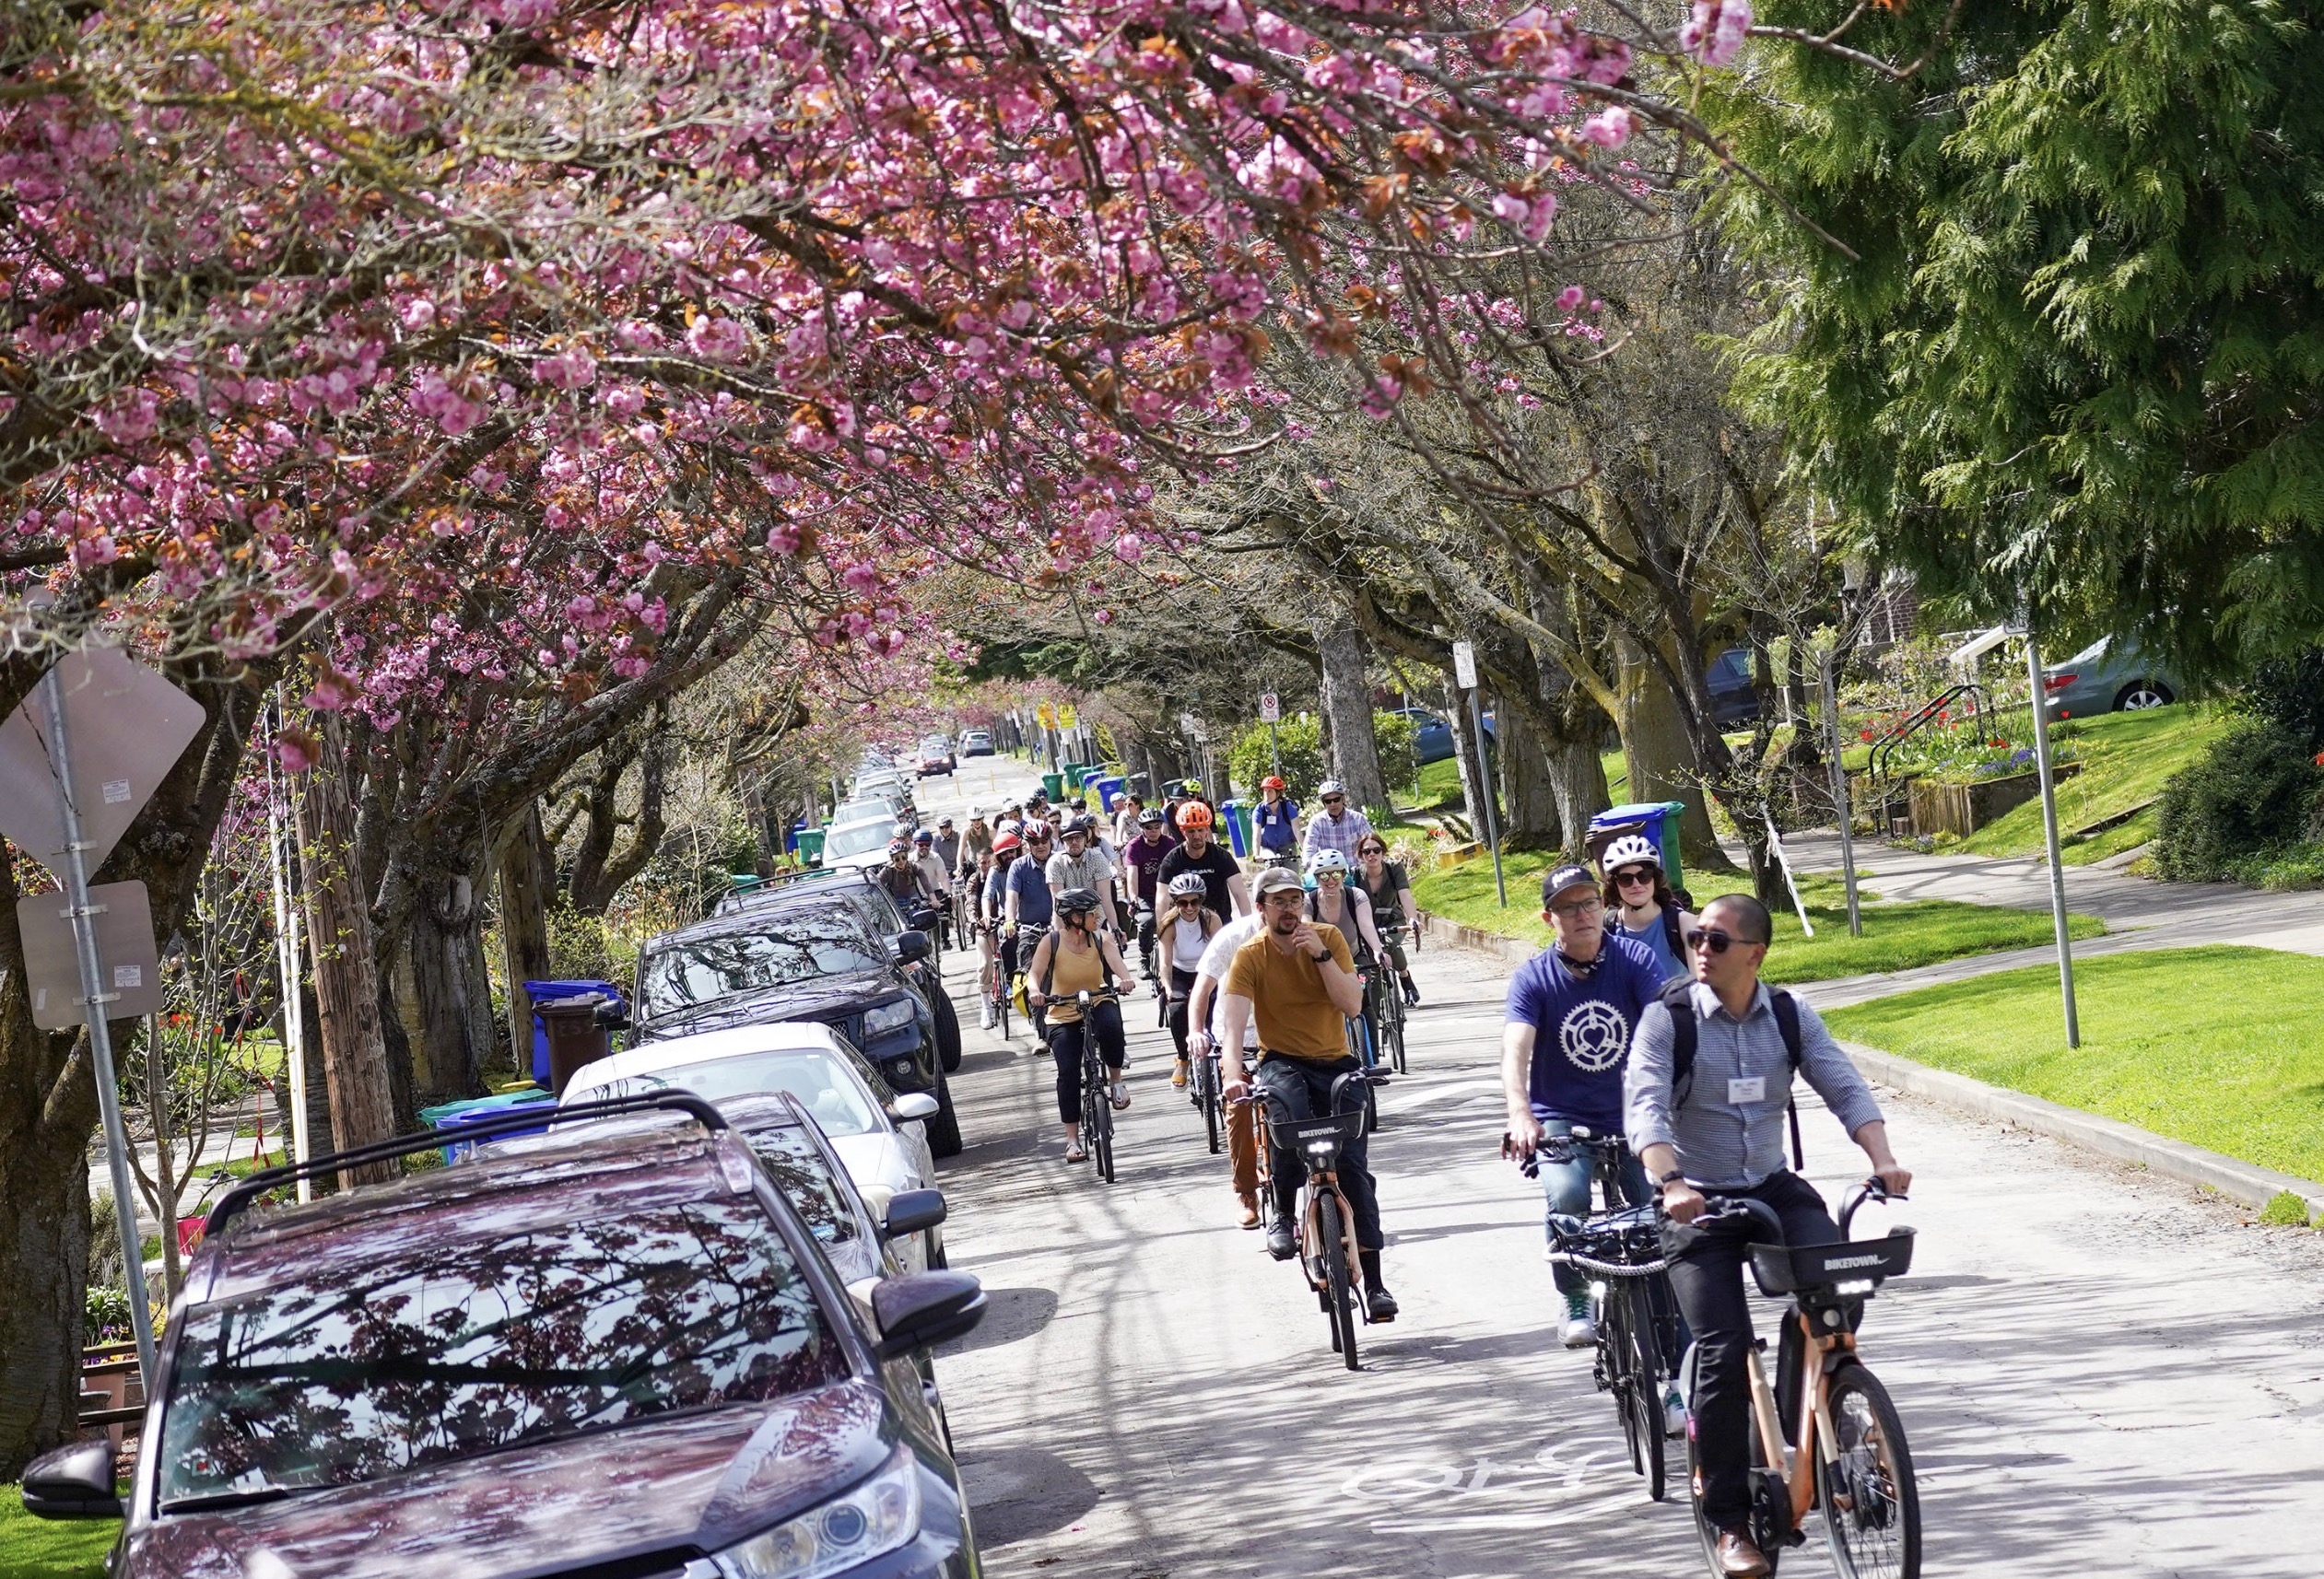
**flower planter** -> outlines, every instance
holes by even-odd
[[[1911,830],[1915,836],[1926,837],[1943,831],[1963,838],[2039,795],[2039,779],[2037,772],[2024,773],[1967,783],[1933,782],[1917,778],[1908,786]],[[2053,778],[2063,780],[2081,771],[2080,762],[2065,762],[2053,766]]]

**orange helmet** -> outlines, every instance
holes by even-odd
[[[1286,787],[1285,781],[1280,777],[1270,775],[1261,780],[1261,789],[1265,790],[1285,790]]]
[[[1199,801],[1189,801],[1180,806],[1176,815],[1177,826],[1182,830],[1198,827],[1208,829],[1214,825],[1214,817],[1210,806]]]

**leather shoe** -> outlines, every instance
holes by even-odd
[[[1255,1195],[1244,1193],[1238,1195],[1239,1205],[1238,1226],[1246,1230],[1257,1228],[1260,1224],[1260,1216],[1258,1203]]]
[[[1747,1579],[1771,1573],[1770,1564],[1744,1530],[1738,1528],[1721,1530],[1716,1544],[1716,1561],[1720,1573],[1733,1579]]]
[[[1399,1313],[1399,1304],[1384,1286],[1374,1284],[1365,1291],[1366,1308],[1370,1321],[1379,1323],[1393,1321]]]
[[[1270,1228],[1265,1238],[1266,1249],[1273,1257],[1280,1261],[1293,1258],[1297,1253],[1296,1241],[1292,1229],[1287,1222],[1278,1222]]]

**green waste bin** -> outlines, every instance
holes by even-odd
[[[802,863],[810,866],[819,866],[822,860],[827,834],[826,829],[801,829],[796,836],[796,852]]]
[[[1045,795],[1052,803],[1062,800],[1064,792],[1062,774],[1055,773],[1044,773],[1041,779]]]
[[[1080,790],[1085,777],[1088,771],[1087,765],[1072,762],[1062,763],[1062,774],[1066,783],[1076,792]]]

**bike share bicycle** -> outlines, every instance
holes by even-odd
[[[1371,1023],[1377,1028],[1379,1059],[1397,1075],[1407,1073],[1406,1025],[1409,1009],[1384,958],[1367,982],[1367,1010]],[[1402,925],[1381,928],[1383,941],[1391,951],[1402,942],[1406,930]]]
[[[1332,1347],[1351,1371],[1360,1368],[1356,1333],[1359,1310],[1365,1325],[1374,1318],[1354,1297],[1355,1269],[1361,1264],[1353,1210],[1337,1175],[1343,1151],[1363,1134],[1369,1085],[1359,1072],[1349,1072],[1332,1082],[1328,1117],[1295,1118],[1279,1099],[1262,1088],[1237,1104],[1260,1104],[1259,1193],[1263,1229],[1273,1236],[1279,1210],[1273,1179],[1274,1153],[1278,1144],[1297,1155],[1305,1167],[1293,1218],[1299,1265],[1330,1323]]]

